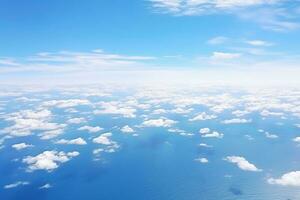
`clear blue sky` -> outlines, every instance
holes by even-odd
[[[182,68],[196,69],[221,67],[222,69],[238,65],[244,68],[252,66],[267,68],[274,65],[275,60],[278,66],[287,65],[297,69],[300,51],[300,5],[299,1],[269,0],[242,1],[238,0],[220,0],[216,1],[184,0],[92,0],[85,1],[71,0],[28,0],[24,1],[8,0],[0,0],[0,45],[0,66],[3,72],[11,75],[34,74],[37,70],[48,74],[52,65],[58,65],[65,70],[70,65],[81,68],[86,64],[91,72],[96,69],[107,70],[118,68],[124,64],[128,69],[143,66],[143,69],[153,68]],[[39,56],[43,52],[48,52],[52,55]],[[101,49],[98,53],[93,53],[94,49]],[[123,58],[117,58],[113,56],[120,56]],[[80,61],[74,55],[79,56]]]

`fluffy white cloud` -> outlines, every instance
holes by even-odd
[[[26,181],[17,181],[17,182],[10,184],[4,186],[4,189],[9,189],[24,185],[28,185],[30,183]]]
[[[129,106],[122,106],[120,105],[116,102],[100,102],[99,104],[102,109],[95,110],[93,113],[98,115],[99,114],[108,114],[117,115],[121,115],[127,118],[134,118],[137,116],[135,115],[136,109]]]
[[[79,154],[80,153],[75,151],[66,153],[62,151],[58,152],[59,151],[44,151],[43,153],[39,154],[36,156],[29,156],[25,157],[22,161],[28,165],[27,171],[31,172],[37,170],[42,170],[51,171],[59,167],[59,164],[62,163],[69,161],[72,157],[75,157],[79,155]]]
[[[76,124],[78,124],[86,122],[87,121],[83,118],[79,117],[80,118],[72,118],[68,120],[67,119],[67,123]]]
[[[14,122],[14,125],[4,128],[1,132],[7,133],[11,135],[12,136],[19,136],[17,137],[31,135],[33,131],[49,131],[63,128],[67,125],[63,124],[59,124],[50,122],[52,115],[52,113],[48,110],[39,110],[35,111],[31,110],[21,110],[21,111],[9,114],[6,120]]]
[[[300,171],[293,171],[282,175],[281,177],[276,179],[277,178],[270,178],[266,181],[270,184],[272,184],[286,186],[295,186],[300,187]]]
[[[103,130],[104,129],[98,126],[92,127],[94,126],[83,126],[77,129],[80,130],[85,130],[91,133],[93,133],[98,132]]]
[[[33,145],[24,143],[19,143],[17,144],[13,144],[12,147],[13,148],[17,150],[19,150],[24,149],[29,147],[33,147]]]
[[[212,148],[212,146],[204,143],[200,143],[199,146],[201,147]]]
[[[236,156],[227,156],[224,160],[228,161],[228,162],[236,164],[240,169],[247,171],[251,171],[258,172],[263,170],[259,169],[253,164],[247,161],[244,157]]]
[[[93,139],[93,142],[99,144],[107,145],[111,145],[112,144],[112,140],[110,140],[110,138],[112,135],[112,133],[108,132],[109,133],[104,133],[97,137]]]
[[[42,104],[42,106],[49,107],[66,108],[74,107],[82,105],[89,105],[90,103],[90,101],[85,99],[68,99],[66,100],[55,100],[47,101]]]
[[[274,134],[270,134],[269,132],[265,132],[265,136],[268,138],[272,139],[276,139],[280,136]]]
[[[271,112],[267,110],[263,110],[260,114],[260,115],[265,117],[270,116],[283,116],[284,114],[280,112]]]
[[[131,133],[135,132],[132,128],[127,125],[126,125],[122,127],[121,130],[122,132],[127,133]]]
[[[67,144],[82,145],[86,145],[87,143],[85,140],[80,137],[78,138],[70,140],[62,139],[61,139],[54,143],[59,144]]]
[[[295,142],[300,143],[300,137],[296,137],[292,140]]]
[[[202,135],[202,137],[207,138],[223,138],[224,134],[222,133],[216,132],[218,131],[214,131],[211,133],[207,133]]]
[[[62,134],[63,133],[63,129],[57,129],[53,130],[45,131],[44,132],[39,134],[40,138],[43,140],[47,140],[57,137],[57,136]]]
[[[178,122],[175,121],[170,119],[165,118],[161,118],[159,119],[152,119],[144,121],[142,124],[143,127],[170,127]]]
[[[198,158],[194,160],[201,163],[208,163],[209,162],[207,158]]]
[[[224,120],[220,123],[227,124],[241,124],[246,123],[250,123],[253,121],[251,119],[247,119],[233,118],[235,119]]]
[[[215,115],[208,115],[207,113],[203,112],[199,114],[198,115],[191,119],[188,120],[191,121],[199,121],[197,120],[201,121],[205,120],[209,120],[217,118],[217,116]]]
[[[210,132],[210,129],[208,128],[201,128],[199,131],[199,133],[204,134],[206,134]]]

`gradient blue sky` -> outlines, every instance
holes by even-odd
[[[213,70],[212,74],[228,72],[228,71],[254,73],[265,71],[263,77],[270,72],[276,71],[280,74],[287,69],[291,71],[285,75],[285,79],[299,72],[300,42],[299,38],[300,22],[300,2],[296,0],[292,1],[278,0],[253,0],[249,1],[233,0],[218,0],[212,1],[204,0],[133,0],[127,1],[107,0],[71,1],[47,0],[43,1],[33,0],[22,1],[8,0],[0,0],[0,25],[1,29],[0,42],[0,78],[8,80],[19,80],[25,77],[38,78],[45,75],[51,77],[52,73],[63,75],[86,74],[85,77],[95,73],[111,71],[125,71],[164,70],[168,71],[181,70]],[[277,79],[274,74],[270,78]]]

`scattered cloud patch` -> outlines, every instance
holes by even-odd
[[[259,169],[253,164],[248,161],[243,157],[239,156],[227,156],[224,160],[229,162],[232,163],[236,164],[239,168],[245,171],[248,171],[259,172],[263,170]]]
[[[269,178],[267,181],[269,184],[285,186],[293,186],[300,187],[300,171],[293,171],[282,175],[280,178]]]
[[[29,147],[33,147],[33,145],[24,143],[19,143],[17,144],[13,144],[12,147],[13,148],[17,150],[19,150],[24,149]]]
[[[80,145],[86,145],[87,143],[85,140],[80,137],[78,138],[69,140],[63,139],[61,139],[55,142],[57,144],[65,144]]]

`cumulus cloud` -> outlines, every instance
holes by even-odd
[[[178,122],[175,121],[170,119],[165,118],[161,118],[159,119],[152,119],[144,121],[142,124],[143,127],[170,127]]]
[[[250,123],[253,121],[251,119],[247,119],[233,118],[235,119],[224,120],[220,123],[227,124],[239,124]]]
[[[204,134],[206,134],[210,132],[210,129],[208,128],[201,128],[199,131],[199,133]]]
[[[62,151],[58,152],[59,151],[44,151],[44,152],[35,156],[29,156],[25,157],[22,161],[24,161],[22,162],[28,164],[27,171],[30,172],[37,170],[45,170],[50,172],[51,171],[57,168],[58,168],[60,163],[64,163],[68,161],[73,157],[75,157],[79,155],[79,152],[75,151],[66,153]]]
[[[101,108],[94,111],[93,113],[97,115],[102,114],[103,114],[121,115],[127,118],[134,118],[137,116],[135,115],[136,109],[129,106],[122,106],[120,105],[116,102],[100,102],[99,105]]]
[[[33,147],[33,145],[24,143],[19,143],[17,144],[13,144],[12,147],[13,148],[17,150],[19,150],[24,149],[29,147]]]
[[[209,162],[207,158],[196,158],[195,161],[202,163],[208,163]]]
[[[280,136],[274,134],[270,134],[269,132],[265,132],[265,136],[268,138],[272,139],[276,139]]]
[[[292,140],[295,142],[300,143],[300,137],[296,137]]]
[[[55,100],[47,101],[42,104],[42,106],[47,107],[52,107],[63,108],[67,108],[74,107],[82,105],[89,105],[90,103],[90,101],[85,99],[68,99],[66,100]]]
[[[51,131],[64,128],[67,125],[63,124],[59,124],[51,122],[50,122],[52,115],[51,111],[47,110],[36,110],[38,111],[30,110],[21,110],[21,111],[9,114],[6,118],[7,121],[11,121],[14,122],[14,125],[5,128],[0,132],[3,132],[17,137],[31,135],[33,131]]]
[[[224,134],[222,133],[216,132],[218,131],[214,131],[210,133],[203,134],[202,137],[207,138],[223,138]]]
[[[239,58],[242,55],[239,53],[234,53],[218,52],[213,52],[213,56],[212,54],[211,59],[216,60],[227,60]]]
[[[10,189],[20,186],[24,185],[28,185],[30,183],[26,181],[17,181],[17,182],[10,184],[4,186],[4,189]]]
[[[61,139],[55,142],[57,144],[67,144],[82,145],[86,145],[87,143],[85,140],[80,137],[78,138],[69,140],[63,139]]]
[[[43,140],[48,140],[56,137],[62,134],[63,133],[63,129],[59,129],[61,128],[53,130],[45,131],[44,132],[39,134],[40,138]]]
[[[203,112],[199,114],[198,115],[191,119],[188,120],[191,121],[200,121],[209,120],[217,118],[217,116],[215,115],[210,115],[204,112]]]
[[[86,122],[87,121],[83,118],[79,117],[80,118],[72,118],[68,120],[67,119],[67,123],[74,124],[78,124]]]
[[[263,110],[260,114],[260,115],[265,117],[270,116],[283,116],[284,114],[280,112],[271,112],[267,110]]]
[[[250,41],[246,41],[246,43],[251,45],[254,46],[272,46],[273,44],[269,42],[261,40],[248,40]]]
[[[121,132],[126,133],[131,133],[135,132],[132,128],[127,125],[126,125],[121,128]]]
[[[243,157],[239,156],[227,156],[224,160],[229,162],[232,163],[236,164],[240,169],[247,171],[259,172],[263,170],[259,169],[253,164],[248,161]]]
[[[270,184],[285,186],[295,186],[300,187],[300,171],[293,171],[282,175],[281,177],[276,179],[277,178],[270,178],[266,181]]]
[[[107,145],[111,145],[112,144],[112,140],[110,140],[110,138],[112,135],[112,133],[108,132],[106,133],[104,133],[97,137],[93,139],[93,142],[99,144]]]
[[[98,132],[103,130],[104,129],[98,126],[92,127],[94,126],[83,126],[77,129],[80,130],[84,131],[85,130],[91,133],[93,133]]]

